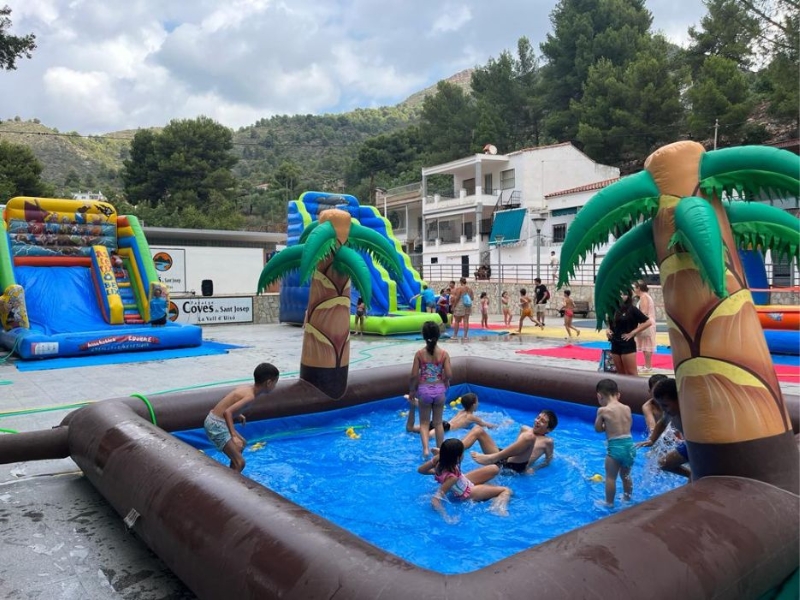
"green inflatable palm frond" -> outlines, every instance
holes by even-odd
[[[335,251],[337,243],[336,232],[332,223],[328,220],[314,229],[308,237],[306,242],[302,246],[304,250],[300,266],[300,279],[303,284],[307,283],[311,278],[318,264]]]
[[[305,242],[310,234],[320,225],[319,221],[314,221],[306,227],[301,234],[298,241],[301,244]]]
[[[738,202],[724,203],[734,236],[734,240],[738,248],[761,248],[765,250],[769,249],[778,260],[784,256],[792,260],[800,261],[800,219],[779,208],[759,203]]]
[[[595,310],[597,318],[597,330],[603,328],[605,323],[604,318],[615,311],[619,303],[619,294],[624,290],[629,290],[632,284],[646,268],[654,269],[658,262],[653,237],[652,222],[646,222],[636,226],[618,239],[611,247],[602,261],[598,270],[595,287]]]
[[[379,233],[356,222],[353,222],[351,227],[347,245],[356,250],[369,253],[373,260],[380,263],[397,278],[402,276],[403,266],[395,247],[389,240]]]
[[[634,175],[628,176],[604,189],[591,198],[579,212],[569,228],[561,253],[558,288],[568,284],[570,278],[575,276],[576,269],[592,249],[608,242],[608,237],[619,225],[634,222],[643,217],[649,219],[656,215],[659,204],[659,191],[650,174],[646,170]]]
[[[332,268],[342,274],[350,278],[352,284],[359,292],[366,305],[371,305],[372,289],[371,277],[369,268],[364,260],[358,252],[343,245],[336,253],[332,264]]]
[[[690,255],[698,268],[702,279],[713,291],[718,298],[728,297],[725,278],[724,249],[719,221],[713,207],[706,199],[697,197],[687,197],[680,200],[675,209],[674,215],[676,232],[670,241],[670,247],[680,244]]]
[[[257,293],[261,293],[270,285],[276,281],[284,277],[293,270],[299,269],[304,249],[303,245],[297,245],[283,249],[271,258],[262,270],[258,282]]]
[[[725,194],[729,197],[737,196],[742,197],[756,196],[763,192],[770,199],[776,198],[797,197],[800,193],[800,157],[785,150],[761,146],[743,146],[707,152],[700,159],[700,189],[708,197],[715,195],[720,198]]]

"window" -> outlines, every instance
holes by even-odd
[[[466,192],[467,196],[475,195],[475,178],[470,178],[472,179],[467,179],[462,182],[462,187]]]
[[[430,262],[431,260],[431,264],[438,264],[438,257],[431,257]]]
[[[553,226],[553,243],[563,243],[566,237],[567,225],[565,224],[557,224]]]
[[[501,172],[501,189],[515,189],[515,169],[510,169]]]
[[[493,194],[493,175],[490,173],[484,176],[483,193],[489,195]]]

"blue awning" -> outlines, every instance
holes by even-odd
[[[523,222],[527,213],[527,209],[522,208],[502,211],[498,211],[495,216],[489,241],[490,245],[497,245],[497,236],[502,236],[502,245],[519,242]]]

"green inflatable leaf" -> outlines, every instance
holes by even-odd
[[[652,223],[648,221],[633,228],[618,239],[610,248],[599,267],[595,285],[595,310],[597,318],[597,329],[603,329],[606,316],[614,313],[619,303],[620,293],[631,288],[632,284],[646,268],[656,268],[657,258],[653,237]]]
[[[257,293],[262,293],[269,285],[282,278],[292,271],[298,269],[300,266],[304,248],[302,245],[296,245],[282,250],[272,257],[263,268],[258,281]]]
[[[574,277],[576,269],[592,249],[606,243],[609,236],[619,225],[637,221],[641,218],[651,219],[658,212],[660,193],[652,177],[646,170],[626,177],[597,193],[580,210],[568,230],[561,254],[558,288],[568,284],[570,277]]]
[[[298,243],[303,243],[307,240],[309,235],[320,225],[319,221],[314,221],[306,227],[301,234],[299,238]]]
[[[779,259],[784,256],[794,260],[800,261],[800,219],[781,209],[761,203],[739,202],[724,203],[738,249],[739,248],[759,248],[771,250],[774,256]]]
[[[700,188],[705,195],[721,197],[725,194],[730,197],[736,196],[743,197],[765,194],[769,197],[798,197],[800,193],[800,157],[786,150],[762,146],[743,146],[707,152],[700,159]]]
[[[389,240],[379,233],[356,222],[352,223],[347,245],[357,250],[369,253],[374,261],[378,262],[382,265],[396,277],[402,277],[403,266],[395,247]]]
[[[328,221],[315,228],[308,237],[306,242],[303,246],[304,250],[300,266],[300,278],[302,283],[306,283],[310,280],[317,265],[335,250],[337,242],[335,229],[332,222]]]
[[[697,197],[687,197],[680,200],[674,211],[676,232],[671,241],[670,246],[679,244],[689,253],[699,270],[701,277],[720,299],[728,296],[725,279],[724,247],[723,246],[720,225],[713,207],[707,200]]]
[[[370,269],[364,260],[358,252],[345,246],[343,246],[337,251],[332,264],[332,268],[342,274],[350,278],[352,284],[359,292],[367,307],[371,305],[372,287]]]

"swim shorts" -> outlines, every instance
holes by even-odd
[[[498,463],[502,470],[503,469],[510,470],[520,474],[524,473],[527,469],[527,462],[508,462],[507,460],[503,460]]]
[[[439,404],[443,404],[445,400],[446,388],[444,383],[434,383],[430,384],[419,384],[416,396],[422,403],[430,405]]]
[[[529,318],[533,316],[533,314],[531,308],[527,307],[522,309],[520,315],[522,318],[529,317]]]
[[[447,421],[443,421],[442,423],[444,431],[446,432],[450,431],[451,427],[450,423]],[[434,431],[435,427],[432,421],[429,425],[429,430]]]
[[[675,449],[687,462],[689,459],[688,454],[688,450],[685,441],[681,441],[676,444]]]
[[[616,438],[608,440],[607,454],[625,468],[629,468],[633,465],[636,454],[636,448],[631,436]]]
[[[209,439],[218,450],[222,451],[225,446],[231,439],[231,435],[225,420],[209,412],[204,422],[204,428]]]

